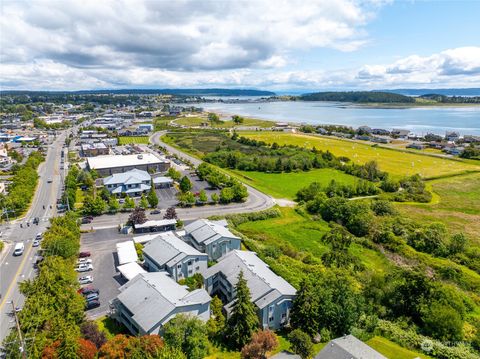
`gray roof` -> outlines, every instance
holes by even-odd
[[[174,309],[181,307],[189,307],[204,304],[210,302],[211,298],[204,289],[199,289],[189,292],[186,287],[178,284],[164,272],[154,272],[150,273],[143,273],[138,275],[130,281],[119,288],[121,292],[116,298],[132,313],[132,318],[145,332],[149,331],[159,323],[165,324],[170,318]]]
[[[238,280],[238,275],[242,270],[250,290],[252,301],[261,309],[268,305],[283,295],[292,296],[296,295],[296,289],[281,277],[275,274],[254,252],[237,250],[233,250],[220,258],[218,263],[206,270],[203,277],[208,278],[219,272],[223,274],[231,285],[235,286]]]
[[[337,338],[329,342],[315,357],[315,359],[388,359],[369,346],[352,335],[348,335],[343,337]]]
[[[206,219],[200,219],[186,226],[185,229],[187,235],[197,243],[207,245],[216,241],[222,238],[231,238],[240,239],[230,232],[226,227],[219,224],[215,222],[210,221]]]
[[[114,174],[105,178],[103,181],[104,185],[119,184],[135,184],[151,180],[151,176],[145,171],[137,169],[133,169],[123,173]]]
[[[159,234],[152,240],[144,245],[143,252],[160,266],[166,265],[171,267],[187,256],[201,256],[208,257],[208,255],[200,252],[186,243],[178,237],[175,233],[171,231]]]

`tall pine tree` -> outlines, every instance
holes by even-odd
[[[240,349],[248,343],[249,343],[253,335],[257,330],[259,326],[259,320],[256,311],[255,305],[251,302],[250,293],[246,280],[244,278],[243,271],[241,271],[238,276],[238,281],[236,287],[236,300],[233,306],[231,315],[227,323],[227,336],[230,342],[235,348]]]
[[[156,208],[159,202],[159,200],[156,193],[154,184],[152,179],[151,183],[151,187],[147,197],[148,202],[151,208]]]
[[[318,312],[319,305],[318,298],[315,293],[315,286],[314,286],[311,278],[305,278],[301,283],[300,288],[294,301],[291,312],[291,320],[290,322],[293,328],[298,328],[305,332],[311,336],[315,335],[319,331]]]

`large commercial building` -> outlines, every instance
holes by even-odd
[[[117,173],[121,173],[129,171],[133,169],[137,169],[149,172],[164,172],[168,170],[170,166],[170,162],[165,159],[161,159],[150,153],[142,153],[144,154],[132,155],[120,155],[100,156],[87,158],[87,166],[89,170],[95,170],[102,176],[108,176]]]

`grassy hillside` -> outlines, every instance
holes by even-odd
[[[467,175],[431,181],[430,184],[432,189],[438,197],[438,199],[435,204],[419,204],[397,205],[398,209],[406,216],[426,223],[434,221],[440,221],[444,223],[451,232],[465,232],[475,244],[480,246],[480,174],[476,173]]]
[[[243,136],[271,143],[275,142],[281,145],[295,145],[310,148],[315,147],[320,150],[328,150],[338,156],[345,156],[349,158],[354,162],[362,164],[371,160],[376,160],[381,170],[388,172],[393,175],[399,176],[412,175],[417,173],[426,178],[442,176],[461,173],[467,171],[480,171],[480,165],[454,160],[412,153],[393,150],[373,146],[357,142],[326,137],[276,132],[252,132],[241,135]]]

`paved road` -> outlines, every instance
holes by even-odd
[[[250,186],[246,185],[249,195],[247,200],[242,203],[234,203],[227,205],[209,205],[200,207],[186,208],[177,208],[178,217],[183,220],[191,220],[200,218],[204,218],[215,215],[221,215],[238,213],[253,212],[264,210],[270,208],[275,205],[274,199],[255,189]],[[94,218],[91,224],[82,225],[82,229],[86,230],[91,229],[103,229],[116,227],[120,224],[124,224],[127,220],[129,215],[128,213],[119,213],[114,215],[105,215]],[[202,161],[166,144],[160,140],[161,136],[167,132],[161,131],[154,134],[150,137],[150,142],[165,147],[167,151],[180,157],[189,160],[197,167]],[[163,214],[158,215],[148,215],[148,219],[163,219]]]
[[[35,273],[33,266],[33,260],[38,248],[32,247],[32,242],[37,233],[45,231],[50,217],[55,215],[56,200],[61,192],[63,171],[60,170],[60,159],[62,148],[65,138],[65,133],[61,133],[48,148],[46,159],[39,167],[38,172],[40,177],[38,186],[29,210],[24,217],[2,227],[3,235],[2,239],[7,241],[7,248],[0,259],[0,344],[8,333],[10,328],[14,326],[13,317],[9,314],[11,310],[10,300],[14,300],[16,306],[23,306],[24,297],[19,293],[17,283],[33,277]],[[25,251],[22,256],[14,257],[13,252],[14,244],[23,241],[25,245]],[[40,220],[39,225],[32,225],[32,219],[39,216]],[[23,228],[19,227],[22,222]],[[52,183],[47,182],[52,179]],[[25,224],[29,222],[29,227]]]

